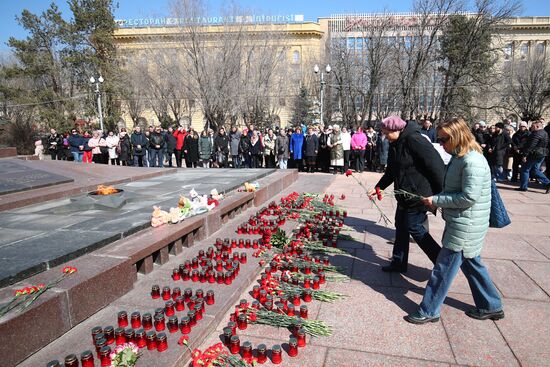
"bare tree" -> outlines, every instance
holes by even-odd
[[[525,121],[533,121],[538,119],[547,111],[550,106],[550,62],[547,57],[541,54],[532,54],[523,59],[517,59],[512,62],[513,64],[509,70],[514,73],[508,76],[508,85],[504,88],[507,92],[504,98],[509,108],[513,111]]]

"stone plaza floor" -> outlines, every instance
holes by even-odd
[[[505,319],[497,321],[477,321],[466,316],[463,312],[473,306],[473,300],[466,280],[460,272],[455,280],[441,313],[441,322],[427,325],[412,325],[403,320],[403,316],[416,310],[432,267],[429,260],[416,244],[411,243],[409,269],[406,274],[389,274],[381,271],[381,266],[388,264],[392,249],[393,227],[378,223],[379,215],[369,202],[360,186],[350,177],[339,175],[325,191],[338,197],[344,193],[347,199],[336,202],[348,210],[349,217],[345,222],[354,229],[350,234],[354,241],[339,241],[339,247],[346,248],[350,255],[332,257],[331,263],[346,267],[352,280],[346,283],[328,283],[326,289],[344,293],[349,296],[346,300],[329,303],[314,302],[308,305],[310,315],[326,322],[335,328],[332,337],[312,339],[296,358],[291,358],[283,352],[284,366],[483,366],[550,366],[550,195],[545,195],[542,189],[521,193],[512,190],[512,186],[498,184],[513,223],[502,229],[489,229],[482,257],[504,301]],[[254,325],[239,333],[242,342],[249,340],[254,346],[263,342],[269,348],[274,344],[288,343],[289,331],[266,326]],[[439,217],[430,216],[430,231],[440,243],[445,222]],[[229,319],[228,314],[215,332],[202,345],[202,349],[219,341],[219,335]],[[392,221],[395,202],[392,198],[385,198],[379,205]],[[366,187],[373,187],[381,175],[372,173],[358,175]],[[300,180],[315,180],[316,175],[300,174]],[[246,298],[248,293],[243,291],[242,298]]]

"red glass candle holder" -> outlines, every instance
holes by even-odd
[[[311,280],[309,278],[305,278],[304,281],[303,287],[306,288],[311,288]]]
[[[203,283],[207,282],[207,278],[206,271],[202,270],[199,273],[199,282]]]
[[[192,310],[193,310],[195,305],[197,301],[197,297],[196,296],[192,296],[187,303],[189,309]]]
[[[295,308],[293,304],[289,304],[287,305],[287,309],[286,311],[287,315],[293,317],[291,316],[295,316]]]
[[[259,344],[257,347],[257,362],[261,364],[264,364],[267,360],[267,349],[265,344]]]
[[[230,340],[230,350],[231,354],[239,354],[240,350],[240,340],[238,336],[237,335],[233,335]]]
[[[153,327],[152,315],[149,313],[144,313],[142,316],[142,326],[146,331],[152,329]]]
[[[190,322],[190,326],[192,327],[196,326],[196,314],[194,310],[192,310],[188,312],[187,315],[189,318]]]
[[[239,239],[238,243],[238,247],[240,248],[244,248],[245,246],[245,244],[244,239]]]
[[[167,326],[168,330],[170,333],[174,333],[178,331],[179,329],[179,325],[178,320],[176,316],[172,316],[168,318]]]
[[[246,314],[242,314],[238,316],[237,321],[238,329],[241,330],[245,330],[247,327],[247,316]]]
[[[193,293],[191,288],[186,288],[184,291],[184,300],[186,303],[189,302],[190,298],[192,297]]]
[[[119,327],[124,328],[128,326],[128,319],[127,312],[125,311],[120,311],[117,316],[118,324]]]
[[[290,357],[294,357],[298,355],[298,346],[297,339],[293,337],[292,336],[289,340],[289,347],[288,354]]]
[[[96,350],[96,352],[99,358],[99,355],[101,348],[107,345],[106,343],[106,339],[104,338],[98,338],[100,339],[96,339],[94,343]]]
[[[311,302],[312,300],[312,291],[309,289],[304,289],[303,294],[303,298],[304,302]]]
[[[181,274],[181,277],[182,281],[186,281],[190,280],[190,271],[188,269],[184,269]]]
[[[195,317],[196,321],[198,321],[202,320],[203,316],[202,308],[202,304],[201,303],[197,303],[199,304],[196,304],[194,309],[195,311]]]
[[[180,322],[180,329],[183,335],[188,334],[191,332],[190,320],[188,316],[183,316]]]
[[[172,290],[172,300],[174,300],[178,297],[181,296],[182,292],[181,293],[181,288],[177,287],[174,287]]]
[[[245,252],[241,252],[239,262],[242,264],[246,264],[247,262],[247,254]]]
[[[247,341],[243,343],[241,347],[241,355],[243,359],[248,360],[246,359],[250,359],[253,357],[252,352],[252,344],[249,342]]]
[[[99,354],[100,364],[103,367],[107,367],[111,366],[111,356],[110,358],[111,349],[107,346],[103,346],[105,347],[102,347]]]
[[[108,345],[114,343],[115,341],[114,329],[113,326],[106,326],[103,330],[103,332],[105,336],[106,341]]]
[[[161,333],[157,334],[157,349],[159,352],[163,352],[167,350],[168,348],[168,344],[167,337],[165,333]]]
[[[79,365],[78,359],[76,355],[74,354],[70,354],[66,356],[64,360],[64,366],[67,367],[78,367]]]
[[[214,291],[210,290],[208,291],[207,291],[205,300],[207,305],[211,305],[215,303],[215,296]]]
[[[300,296],[298,294],[294,294],[292,297],[292,304],[295,306],[300,306],[301,302],[300,300]]]
[[[305,347],[306,345],[306,334],[304,329],[302,328],[300,328],[296,334],[297,344],[298,342],[298,347]]]
[[[146,333],[144,329],[140,329],[135,331],[135,343],[138,347],[139,348],[145,348],[147,345],[146,337]]]
[[[180,296],[176,298],[175,303],[175,307],[176,311],[183,311],[185,308],[185,304],[183,296]]]
[[[157,314],[154,318],[154,322],[155,330],[157,331],[161,331],[165,330],[165,318],[163,315]]]
[[[129,328],[125,330],[125,338],[127,343],[134,343],[135,341],[135,333],[133,329]]]
[[[225,273],[225,279],[224,283],[227,285],[228,285],[232,284],[233,278],[233,272],[231,271],[229,271]]]
[[[282,350],[280,345],[274,345],[272,348],[272,357],[271,359],[273,364],[278,364],[282,363]]]
[[[169,317],[174,315],[175,313],[175,302],[171,300],[170,300],[165,303],[165,315]]]
[[[228,347],[230,347],[230,343],[232,335],[233,335],[232,330],[230,327],[226,327],[224,328],[223,329],[223,340],[224,344]]]
[[[157,348],[157,343],[156,334],[154,331],[150,331],[146,333],[146,341],[147,349],[149,350],[153,350]]]
[[[199,271],[196,269],[191,272],[191,281],[196,282],[198,282],[200,279]]]
[[[83,367],[94,367],[94,358],[92,352],[89,350],[85,350],[87,351],[82,352],[80,357],[81,365]]]
[[[308,307],[306,305],[302,305],[300,308],[300,317],[304,319],[307,319],[308,317]]]
[[[180,280],[181,276],[180,271],[179,273],[179,269],[173,269],[172,278],[175,282],[176,281]]]
[[[92,337],[92,341],[95,341],[95,336],[103,333],[103,330],[101,326],[97,326],[93,328],[92,327],[91,333]]]
[[[120,328],[116,328],[114,332],[115,336],[115,342],[117,346],[120,345],[125,344],[126,342],[125,334],[124,333],[124,329],[119,327]]]
[[[217,283],[220,284],[224,284],[225,282],[225,274],[222,272],[218,272],[217,275]]]
[[[136,311],[131,314],[130,319],[131,326],[133,329],[137,329],[141,327],[141,313]]]

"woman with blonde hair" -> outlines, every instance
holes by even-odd
[[[443,191],[439,194],[423,198],[424,205],[443,208],[443,218],[446,223],[442,241],[443,245],[433,269],[419,308],[415,313],[405,316],[406,321],[417,324],[439,321],[441,307],[452,283],[460,267],[468,281],[476,307],[466,311],[466,315],[474,319],[483,320],[489,319],[496,320],[504,318],[501,299],[485,267],[481,261],[480,255],[488,228],[491,205],[491,171],[479,145],[476,141],[467,124],[462,118],[453,118],[437,126],[437,140],[452,157],[446,169]]]

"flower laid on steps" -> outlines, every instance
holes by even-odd
[[[77,268],[71,266],[67,266],[62,269],[62,275],[47,284],[40,284],[15,290],[12,299],[5,305],[0,308],[0,318],[12,310],[18,308],[19,313],[20,312],[26,309],[39,298],[42,294],[62,281],[68,276],[77,272]]]
[[[249,362],[245,360],[238,355],[231,354],[224,349],[224,345],[222,343],[218,343],[209,347],[203,351],[196,349],[192,351],[192,367],[208,367],[212,366],[221,367],[247,367],[255,365],[252,357]]]
[[[375,206],[378,211],[380,215],[379,221],[383,221],[386,226],[387,226],[392,223],[388,216],[385,214],[376,202],[375,198],[370,198],[370,201],[373,206]],[[358,184],[364,189],[366,194],[368,194],[369,190],[365,187],[361,181],[354,176],[351,170],[347,170],[346,172],[346,176],[349,177],[349,176],[353,177]],[[377,199],[380,201],[382,198],[382,194],[380,188],[376,188]]]

